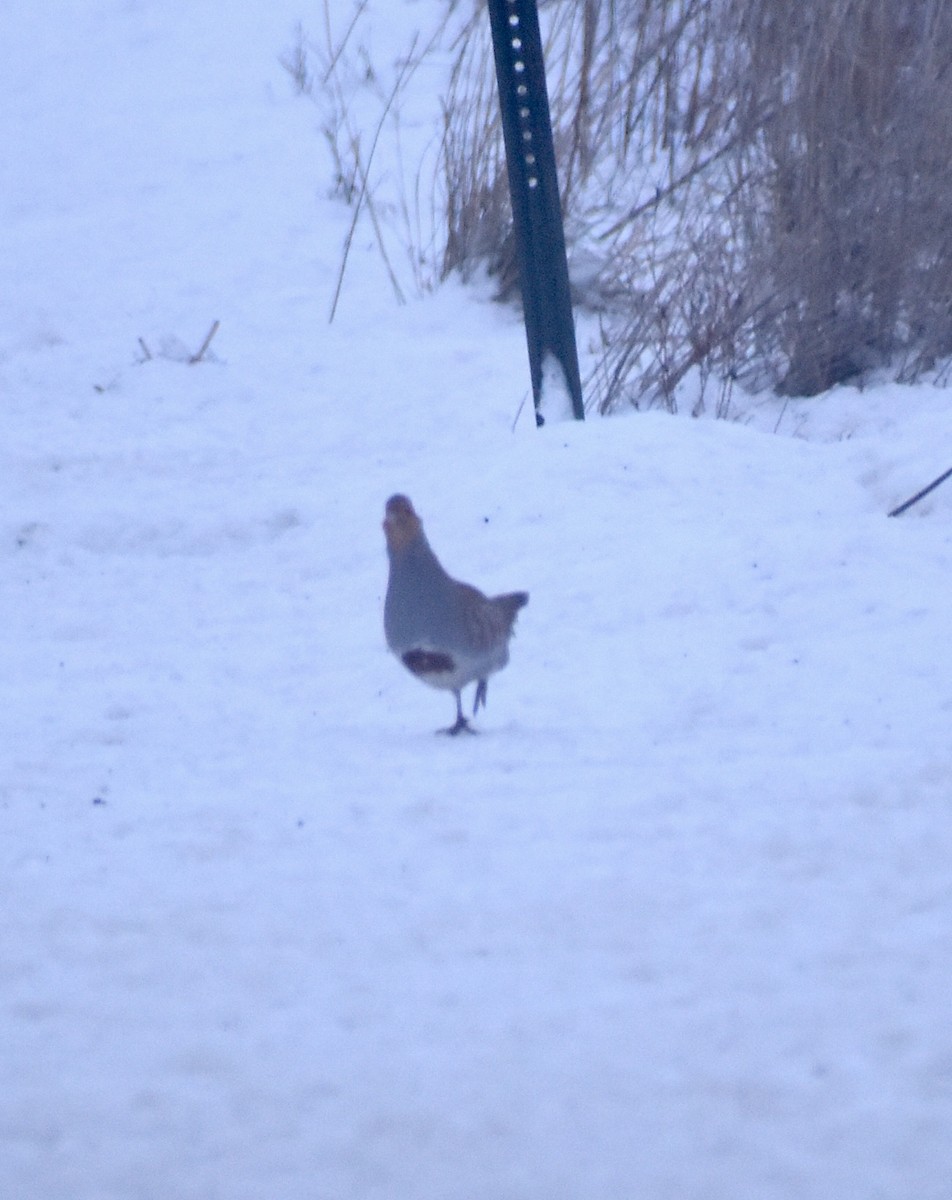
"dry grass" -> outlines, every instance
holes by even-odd
[[[575,302],[599,313],[603,336],[586,390],[590,404],[605,412],[624,403],[676,407],[681,384],[690,372],[702,383],[699,404],[725,415],[734,379],[792,394],[810,394],[884,366],[906,380],[936,369],[952,355],[952,193],[946,181],[952,149],[952,9],[942,0],[820,0],[798,5],[766,5],[760,0],[550,0],[539,5]],[[466,19],[457,6],[435,40],[412,57],[416,64],[437,44],[451,59],[443,101],[442,138],[431,179],[417,171],[411,196],[394,203],[418,285],[429,286],[452,272],[489,271],[503,299],[516,294],[517,278],[488,20],[481,2]],[[368,168],[375,135],[355,119],[343,69],[363,14],[359,3],[352,23],[336,43],[328,31],[321,51],[323,71],[312,70],[307,55],[290,54],[286,65],[302,90],[323,96],[338,190],[373,217],[375,193]],[[388,256],[383,221],[373,220],[382,255]],[[435,213],[438,226],[435,240],[420,233]],[[400,93],[379,99],[398,114]]]

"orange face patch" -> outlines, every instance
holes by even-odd
[[[398,494],[393,496],[387,501],[383,526],[388,545],[392,551],[399,553],[421,533],[421,522],[407,497]]]

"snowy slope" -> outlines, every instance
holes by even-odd
[[[296,23],[323,20],[290,1],[233,7],[173,0],[83,0],[57,12],[10,0],[0,15],[4,144],[0,240],[9,285],[0,296],[0,653],[3,720],[0,737],[0,1194],[7,1200],[633,1200],[946,1200],[952,1175],[952,821],[952,651],[948,634],[952,483],[898,521],[883,514],[952,463],[948,392],[892,386],[795,403],[742,399],[733,424],[646,414],[535,429],[516,413],[528,382],[518,317],[455,285],[396,308],[367,229],[359,227],[335,323],[326,322],[350,213],[331,199],[316,114],[277,64]],[[448,570],[489,590],[529,589],[508,670],[493,680],[479,738],[437,739],[453,702],[416,684],[385,652],[382,502],[396,489],[410,493]],[[382,56],[437,6],[379,4],[374,28]],[[202,362],[187,364],[216,318],[222,324]]]

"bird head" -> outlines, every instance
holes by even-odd
[[[390,553],[398,553],[406,548],[422,532],[422,524],[408,497],[401,494],[397,494],[390,497],[386,504],[383,526]]]

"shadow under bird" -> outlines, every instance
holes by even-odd
[[[389,578],[384,611],[384,626],[388,647],[412,674],[431,686],[453,692],[456,700],[456,722],[441,732],[456,735],[463,731],[475,732],[463,714],[461,692],[469,683],[476,682],[473,715],[486,703],[488,677],[508,664],[509,644],[518,611],[529,602],[528,592],[515,592],[490,598],[471,585],[454,580],[441,565],[426,539],[419,516],[406,496],[398,494],[388,499],[383,524],[389,559]]]

